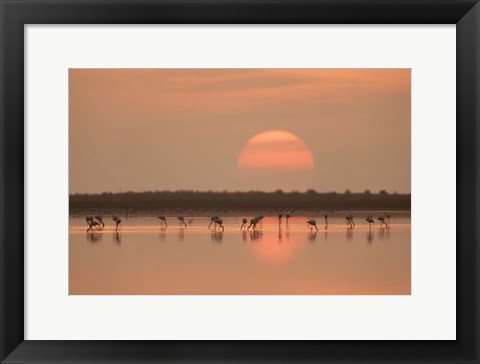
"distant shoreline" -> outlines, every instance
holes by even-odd
[[[186,219],[190,217],[201,218],[208,218],[212,216],[218,215],[222,217],[252,217],[257,214],[262,214],[266,217],[273,217],[277,218],[278,211],[265,210],[235,211],[222,210],[218,211],[174,210],[142,211],[130,210],[127,217],[127,210],[78,210],[69,213],[70,218],[83,218],[88,215],[97,214],[101,216],[107,216],[115,215],[120,217],[135,218],[144,218],[157,217],[162,214],[168,218],[173,218],[179,215],[184,215]],[[411,211],[401,210],[387,209],[389,210],[340,210],[328,213],[324,211],[306,210],[296,210],[292,212],[292,216],[307,216],[323,218],[324,214],[328,214],[330,218],[339,217],[343,218],[347,213],[351,213],[355,216],[381,215],[385,212],[389,212],[394,216],[402,216],[407,217],[411,216]]]
[[[363,193],[318,193],[312,190],[303,193],[297,192],[203,192],[190,191],[164,192],[138,192],[87,194],[77,194],[69,196],[69,208],[70,214],[79,214],[90,211],[98,211],[111,212],[118,211],[142,213],[194,211],[203,215],[212,212],[236,212],[240,213],[244,211],[274,211],[285,210],[312,212],[327,211],[410,211],[411,205],[411,194],[371,193],[367,191]]]

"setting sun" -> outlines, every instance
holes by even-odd
[[[252,170],[259,169],[263,170],[267,169],[272,170],[286,170],[290,171],[301,170],[314,170],[314,160],[312,154],[304,142],[295,135],[289,132],[281,130],[272,130],[260,133],[248,140],[238,158],[237,164],[240,169]]]

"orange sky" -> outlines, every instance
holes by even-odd
[[[301,189],[313,188],[319,191],[357,191],[386,189],[391,192],[410,192],[410,69],[377,70],[293,69],[210,70],[152,69],[143,70],[71,69],[69,75],[70,193],[189,189],[204,190]],[[246,143],[260,133],[274,130],[290,133],[299,140],[259,145],[251,142],[246,148]],[[255,170],[241,163],[247,151],[250,165],[262,166],[266,160],[282,170]]]

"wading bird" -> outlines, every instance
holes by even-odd
[[[250,220],[250,224],[247,228],[247,230],[249,230],[251,226],[254,230],[255,229],[258,223],[258,221],[257,217],[255,217]]]
[[[247,223],[248,222],[247,218],[243,218],[242,221],[241,229],[243,229],[243,228]]]
[[[254,219],[257,219],[257,223],[256,225],[260,223],[261,223],[263,227],[263,220],[264,216],[263,215],[259,215],[254,217],[256,218]]]
[[[314,226],[317,231],[319,230],[316,225],[316,221],[312,219],[307,221],[307,225],[312,231],[313,229]]]
[[[387,220],[388,223],[390,223],[390,220],[389,222],[391,215],[387,212],[385,212],[384,215]]]
[[[328,214],[326,214],[324,215],[325,221],[326,226],[328,226]]]
[[[374,220],[372,216],[370,214],[366,219],[366,220],[369,224],[369,228],[371,228],[371,224],[374,223]]]
[[[222,229],[222,231],[224,231],[223,220],[219,218],[218,217],[215,221],[215,230],[217,225],[221,227]]]
[[[91,230],[93,230],[95,233],[96,228],[99,226],[98,222],[92,219],[93,220],[88,220],[89,228],[88,227],[87,232]]]
[[[346,216],[347,224],[350,228],[356,227],[355,226],[355,222],[353,220],[353,216],[350,214]]]
[[[383,226],[384,223],[386,228],[387,226],[388,228],[388,225],[386,221],[385,222],[385,217],[383,216],[379,217],[376,219],[379,220],[381,222],[381,226]]]
[[[208,226],[209,230],[210,229],[213,222],[215,224],[215,220],[219,218],[218,216],[211,216],[211,220],[209,225]],[[215,227],[215,225],[213,226]]]
[[[289,223],[289,220],[291,215],[290,211],[287,211],[285,215],[286,219],[286,225],[290,224]]]
[[[187,225],[184,221],[184,216],[179,216],[176,218],[180,221],[180,225],[181,225],[183,224],[186,229]]]
[[[101,224],[103,228],[104,226],[105,228],[105,225],[103,221],[103,217],[101,216],[95,216],[95,218],[100,226]]]
[[[112,219],[116,224],[116,231],[118,231],[119,226],[122,227],[121,221],[123,221],[120,218],[114,215],[113,214]]]
[[[164,224],[166,228],[168,226],[166,221],[166,217],[164,216],[158,216],[158,219],[160,219],[162,225]]]
[[[279,225],[281,224],[281,220],[283,216],[284,215],[280,212],[278,213]]]

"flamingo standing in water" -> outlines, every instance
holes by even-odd
[[[366,220],[369,224],[369,228],[371,229],[371,224],[374,223],[374,220],[372,216],[370,214],[366,219]]]
[[[325,221],[326,226],[328,226],[328,214],[326,214],[324,215]]]
[[[242,224],[240,229],[244,229],[243,228],[247,223],[248,222],[247,218],[243,218],[242,220]]]
[[[289,220],[291,215],[290,211],[287,211],[285,215],[286,219],[286,225],[290,224],[289,223]]]
[[[307,225],[312,231],[313,229],[314,226],[317,231],[319,230],[316,225],[316,221],[313,219],[307,221]]]
[[[278,213],[279,225],[281,224],[281,220],[283,216],[284,215],[280,212]]]
[[[220,217],[216,216],[211,216],[211,220],[209,225],[208,226],[209,230],[213,222],[214,223],[215,223],[215,219],[216,220]],[[215,225],[214,226],[215,228]]]
[[[96,221],[92,219],[93,220],[88,220],[89,228],[88,227],[87,232],[91,230],[93,230],[95,232],[96,229],[99,225],[100,224]]]
[[[105,227],[105,225],[103,221],[103,217],[101,216],[95,216],[95,218],[100,226],[101,223],[102,227]]]
[[[186,229],[187,225],[184,221],[184,216],[179,216],[176,218],[180,221],[180,225],[181,225],[183,224]]]
[[[257,224],[260,223],[261,223],[263,227],[263,221],[262,221],[264,217],[263,215],[259,215],[254,218],[257,220]]]
[[[113,214],[112,219],[116,224],[116,231],[118,231],[119,226],[122,227],[121,222],[122,220],[118,217],[114,215]]]
[[[376,219],[379,220],[381,222],[381,226],[383,226],[384,223],[386,228],[387,226],[388,228],[388,225],[386,221],[385,222],[385,217],[383,216],[379,217]]]
[[[222,229],[222,231],[224,231],[223,220],[219,218],[218,217],[215,221],[215,230],[217,225],[221,227]]]
[[[350,228],[356,227],[355,226],[355,222],[353,220],[353,216],[350,214],[346,216],[347,223]]]
[[[166,220],[166,217],[164,216],[158,216],[158,219],[160,219],[162,225],[165,224],[165,227],[168,227]]]
[[[389,222],[391,215],[387,212],[385,212],[384,215],[387,220],[388,223],[390,223],[390,220]]]
[[[247,230],[251,229],[249,228],[253,226],[253,229],[255,229],[258,223],[258,221],[257,217],[255,217],[250,220],[250,224],[247,228]]]
[[[355,224],[353,215],[349,214],[350,219],[351,223],[353,226],[354,228],[355,226]]]

